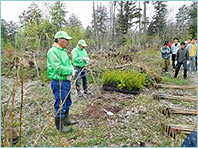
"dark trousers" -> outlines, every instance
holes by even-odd
[[[65,117],[68,112],[70,107],[72,103],[71,97],[70,96],[71,82],[67,80],[65,81],[60,81],[52,80],[51,84],[51,88],[53,92],[55,99],[54,107],[55,109],[55,117]],[[60,105],[62,104],[62,109],[60,109]]]
[[[76,85],[77,92],[80,92],[81,80],[82,79],[83,84],[83,88],[85,92],[87,89],[88,84],[87,80],[88,82],[87,75],[87,70],[79,67],[75,67],[75,72],[76,70],[75,76],[75,80],[77,78],[75,85]]]
[[[175,62],[176,54],[172,54],[172,63],[173,69],[176,67]]]
[[[187,137],[184,141],[182,145],[182,147],[197,147],[197,131],[193,131],[192,133],[191,131],[191,134],[187,136]]]
[[[182,77],[187,78],[187,62],[180,62],[178,63],[177,63],[175,71],[175,76],[174,77],[176,78],[178,74],[182,64],[184,68],[184,76]]]

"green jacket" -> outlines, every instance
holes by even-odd
[[[67,80],[67,76],[72,75],[72,73],[74,69],[72,65],[68,55],[66,51],[65,50],[58,47],[53,47],[48,51],[47,56],[47,75],[49,79],[58,80]]]
[[[87,64],[88,63],[84,60],[83,59],[84,57],[88,57],[87,51],[85,49],[81,49],[78,45],[77,47],[73,49],[71,53],[72,53],[72,63],[74,66],[81,67],[85,67]]]

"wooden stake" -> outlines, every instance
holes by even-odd
[[[197,96],[174,96],[163,94],[154,94],[153,97],[155,99],[159,99],[157,100],[161,99],[176,100],[180,101],[193,102],[197,102]]]
[[[175,140],[176,134],[180,133],[187,134],[187,135],[194,131],[198,130],[194,128],[196,127],[193,125],[183,125],[169,124],[162,124],[162,128],[165,133],[169,136],[173,137]]]
[[[185,86],[171,85],[159,84],[155,87],[160,88],[173,89],[196,89],[196,87],[192,86]]]
[[[197,115],[197,110],[188,110],[181,108],[174,108],[163,106],[159,108],[159,111],[163,114],[170,117],[170,114],[177,114],[192,115]]]

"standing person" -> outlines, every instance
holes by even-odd
[[[196,47],[196,51],[195,64],[195,68],[197,72],[197,49]]]
[[[69,110],[72,103],[70,95],[71,83],[71,79],[74,74],[74,69],[72,65],[66,50],[65,49],[68,45],[69,44],[69,40],[72,39],[67,33],[63,31],[60,31],[56,33],[55,38],[55,42],[52,48],[48,50],[47,55],[47,75],[50,80],[51,78],[51,88],[53,92],[55,99],[54,110],[55,108],[55,124],[57,129],[63,132],[67,132],[71,130],[70,129],[67,125],[72,124],[68,119]]]
[[[163,68],[165,72],[168,72],[168,68],[170,63],[170,49],[168,45],[168,42],[165,42],[163,45],[162,49],[161,47],[161,54],[164,61],[164,68]]]
[[[196,50],[196,46],[194,38],[191,42],[190,46],[189,55],[189,59],[190,63],[189,68],[190,74],[194,74],[195,68],[195,64]]]
[[[177,51],[180,49],[180,45],[179,40],[178,38],[174,38],[174,42],[171,47],[172,59],[172,64],[174,70],[175,68],[175,60]]]
[[[176,63],[176,68],[174,77],[176,78],[179,72],[181,65],[183,65],[184,69],[184,79],[187,79],[187,66],[189,63],[189,53],[187,49],[185,47],[185,42],[182,42],[181,44],[181,48],[177,51],[175,65]]]
[[[90,94],[90,92],[88,90],[88,86],[87,71],[85,67],[86,67],[89,61],[88,53],[87,52],[85,48],[87,47],[87,45],[85,41],[86,40],[79,40],[77,45],[72,51],[72,63],[74,67],[75,71],[75,77],[76,81],[75,85],[76,85],[77,94],[80,98],[81,97],[83,96],[80,90],[81,80],[82,78],[84,93],[86,94]]]
[[[186,48],[190,54],[190,52],[191,40],[188,40],[186,46]],[[190,73],[190,65],[188,63],[187,68],[187,73]]]
[[[168,46],[171,50],[172,45],[171,41],[168,41]]]
[[[186,49],[190,52],[191,40],[188,40],[186,44]]]
[[[195,40],[196,46],[196,51],[195,64],[195,68],[197,72],[197,51],[198,49],[197,44],[197,40]]]

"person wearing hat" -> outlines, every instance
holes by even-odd
[[[165,72],[168,72],[168,68],[170,64],[170,49],[168,45],[168,44],[167,40],[163,45],[161,49],[161,55],[164,61],[164,67],[163,68]]]
[[[74,69],[68,55],[66,50],[64,49],[68,46],[69,42],[72,38],[67,33],[63,31],[60,31],[56,33],[55,38],[55,43],[54,43],[52,48],[48,50],[47,55],[47,75],[50,80],[51,78],[51,88],[53,92],[55,99],[54,110],[55,108],[55,124],[57,129],[63,132],[67,132],[71,130],[70,129],[67,125],[72,124],[72,123],[68,121],[68,116],[70,107],[72,103],[70,95],[71,83],[72,75],[74,75]]]
[[[184,69],[184,79],[187,79],[187,66],[189,63],[189,52],[185,47],[185,42],[182,42],[181,45],[180,49],[177,51],[175,64],[176,64],[175,74],[174,77],[176,78],[179,72],[181,65],[183,65]]]
[[[74,67],[75,71],[75,77],[76,81],[75,85],[76,85],[77,94],[80,98],[82,95],[82,94],[80,90],[81,80],[82,78],[84,93],[86,94],[90,94],[90,92],[88,92],[88,88],[87,75],[87,71],[85,67],[86,67],[89,61],[88,53],[87,52],[85,48],[87,47],[87,45],[85,41],[86,40],[79,40],[77,46],[73,49],[71,53],[72,53],[72,63]]]

